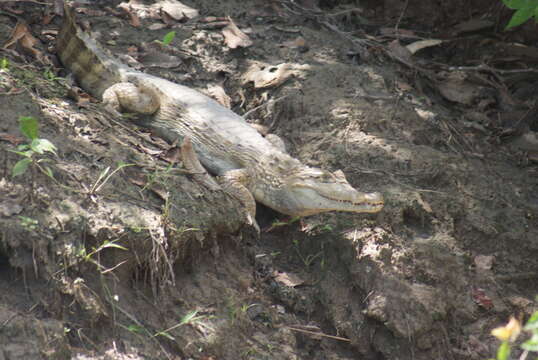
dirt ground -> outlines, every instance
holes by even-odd
[[[123,62],[222,99],[217,89],[225,90],[233,110],[282,137],[290,153],[308,165],[343,171],[354,188],[384,193],[386,206],[379,214],[328,213],[294,221],[259,205],[257,221],[264,230],[259,238],[243,221],[236,200],[196,182],[173,160],[177,151],[124,119],[114,119],[84,93],[77,94],[54,56],[54,39],[62,18],[48,16],[52,8],[31,2],[18,2],[0,7],[0,44],[10,43],[18,17],[24,18],[37,41],[32,52],[25,46],[0,49],[0,59],[7,59],[0,73],[0,360],[27,359],[483,359],[493,357],[499,342],[489,332],[513,315],[525,320],[536,310],[535,296],[538,292],[538,104],[538,49],[528,46],[537,42],[537,24],[530,23],[508,32],[502,30],[511,15],[500,2],[350,1],[232,1],[187,0],[183,3],[200,12],[197,18],[178,20],[166,15],[156,19],[118,9],[119,1],[80,1],[78,20]],[[21,115],[39,119],[39,137],[53,142],[58,154],[35,155],[41,160],[17,178],[10,174],[21,156],[11,151],[26,141],[19,129]],[[251,81],[252,66],[267,67],[285,63],[291,77],[258,87]],[[228,15],[253,44],[232,49],[218,24]],[[405,45],[432,39],[444,40],[413,53]],[[152,45],[173,29],[177,36],[165,47]],[[39,169],[51,168],[52,177]]]

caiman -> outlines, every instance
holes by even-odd
[[[76,24],[73,10],[66,6],[63,24],[57,39],[57,53],[61,62],[71,71],[82,88],[103,102],[105,106],[113,112],[135,112],[146,118],[144,125],[152,129],[170,143],[187,140],[183,157],[191,160],[192,168],[200,163],[212,174],[218,176],[224,189],[236,197],[245,205],[248,219],[254,221],[257,201],[281,213],[293,216],[303,216],[332,211],[342,211],[362,213],[380,212],[384,204],[382,195],[376,192],[368,193],[357,191],[347,181],[342,171],[331,172],[307,166],[287,154],[284,149],[262,136],[240,116],[203,94],[188,87],[132,69],[117,60],[86,33],[81,30]],[[189,155],[188,148],[195,150]]]

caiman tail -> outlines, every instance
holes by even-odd
[[[81,87],[95,97],[101,100],[104,91],[114,84],[122,81],[122,69],[126,69],[124,65],[117,61],[76,25],[74,11],[66,5],[64,7],[64,18],[62,27],[57,39],[56,51],[60,60],[65,67],[71,70]]]

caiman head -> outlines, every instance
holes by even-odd
[[[304,166],[294,159],[290,160],[295,164],[291,168],[280,163],[276,166],[280,169],[280,177],[278,186],[264,189],[258,188],[254,191],[257,200],[282,213],[293,216],[304,216],[331,211],[342,211],[362,213],[374,213],[382,210],[384,203],[381,193],[364,193],[356,190],[348,183],[342,171],[330,172],[315,168]],[[259,194],[261,189],[265,194]]]

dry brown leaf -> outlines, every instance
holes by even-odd
[[[136,16],[141,19],[160,19],[160,8],[134,2],[123,2],[116,7],[128,13],[136,13]]]
[[[198,19],[198,22],[206,23],[217,22],[225,21],[227,23],[228,21],[226,17],[218,17],[212,16],[208,16],[203,18]]]
[[[169,26],[163,23],[155,23],[150,25],[146,28],[149,30],[155,31],[156,30],[160,30],[165,28]]]
[[[104,16],[108,14],[104,11],[96,9],[83,7],[80,7],[76,9],[76,12],[79,13],[94,17],[95,16]]]
[[[31,54],[31,55],[42,63],[47,63],[45,57],[42,52],[33,47],[39,43],[39,42],[31,33],[29,28],[26,23],[22,22],[18,22],[10,35],[10,37],[4,46],[6,48],[12,48],[19,44],[23,50]]]
[[[81,93],[78,95],[77,102],[77,106],[84,108],[88,106],[91,103],[91,99],[92,100],[90,95],[86,93]]]
[[[137,1],[124,2],[118,5],[118,7],[130,13],[135,13],[138,18],[145,19],[162,19],[162,12],[166,13],[170,18],[179,21],[185,19],[190,19],[198,16],[198,10],[189,7],[176,0],[161,0],[151,5],[147,5]]]
[[[181,3],[181,2],[173,0],[163,0],[154,5],[160,5],[162,11],[169,15],[169,16],[177,21],[183,20],[184,18],[191,19],[199,15],[198,10],[195,9]]]
[[[303,284],[305,282],[300,277],[295,274],[287,272],[281,272],[275,271],[273,274],[275,280],[289,287],[295,287]]]
[[[418,193],[416,193],[416,198],[418,202],[427,213],[432,213],[433,211],[430,204],[422,198],[420,194]]]
[[[197,27],[199,29],[220,29],[225,27],[229,25],[229,23],[226,19],[225,21],[218,21],[214,22],[202,23],[198,24]]]
[[[234,49],[238,47],[250,47],[253,43],[248,36],[239,29],[230,17],[228,17],[229,24],[221,31],[224,36],[226,45],[230,48]]]
[[[442,96],[451,101],[461,103],[467,105],[471,105],[479,93],[479,89],[475,86],[467,82],[455,79],[450,79],[438,84],[437,86]]]
[[[414,42],[406,46],[406,47],[409,51],[411,54],[415,54],[418,51],[424,48],[435,46],[440,44],[444,42],[441,40],[433,39],[429,39],[427,40],[423,40]]]
[[[76,86],[72,86],[68,88],[67,93],[68,98],[69,98],[75,101],[79,107],[84,108],[94,101],[90,95],[80,88]]]
[[[136,14],[136,13],[128,11],[129,19],[129,24],[134,27],[137,28],[141,26],[141,22],[139,17]]]
[[[22,10],[13,8],[11,4],[9,4],[4,7],[3,6],[3,10],[5,10],[11,13],[18,15],[21,15],[25,12]]]
[[[409,91],[413,88],[412,87],[409,83],[399,80],[397,80],[396,83],[397,88],[402,91]]]
[[[16,136],[9,133],[3,132],[1,132],[0,135],[0,140],[9,142],[11,144],[16,146],[24,142],[24,139],[21,137]]]
[[[494,256],[478,255],[474,258],[474,262],[477,270],[482,271],[487,270],[491,270],[493,265],[494,260]]]
[[[229,109],[231,108],[231,99],[226,93],[222,86],[218,85],[208,85],[208,92],[210,96],[217,100],[220,104]]]
[[[7,41],[4,45],[3,47],[6,48],[10,48],[14,47],[19,40],[23,37],[25,36],[28,31],[28,27],[25,23],[19,22],[12,31]]]
[[[170,194],[165,187],[160,184],[154,182],[150,188],[150,189],[152,192],[164,201],[166,202],[168,199],[170,195]]]
[[[182,159],[181,150],[178,146],[174,146],[167,150],[166,152],[162,153],[161,158],[166,161],[173,164],[175,163],[179,163]]]
[[[277,86],[288,80],[295,72],[291,64],[287,63],[283,63],[275,66],[267,66],[258,64],[254,64],[247,72],[244,76],[243,83],[253,82],[255,88],[265,88]]]
[[[54,18],[54,16],[56,15],[48,13],[50,14],[45,14],[42,20],[42,24],[45,25],[49,25]]]
[[[473,300],[474,300],[477,305],[487,310],[491,310],[495,307],[494,306],[493,302],[490,297],[486,295],[485,290],[481,288],[473,288],[472,293]]]
[[[300,36],[295,39],[283,43],[282,46],[294,49],[295,48],[302,48],[306,47],[306,40],[301,36]]]
[[[176,20],[165,11],[161,11],[161,19],[165,25],[166,24],[167,26],[171,26],[175,24],[176,22]]]
[[[148,183],[144,180],[146,179],[129,179],[129,183],[130,182],[135,185],[142,187],[143,187]]]

